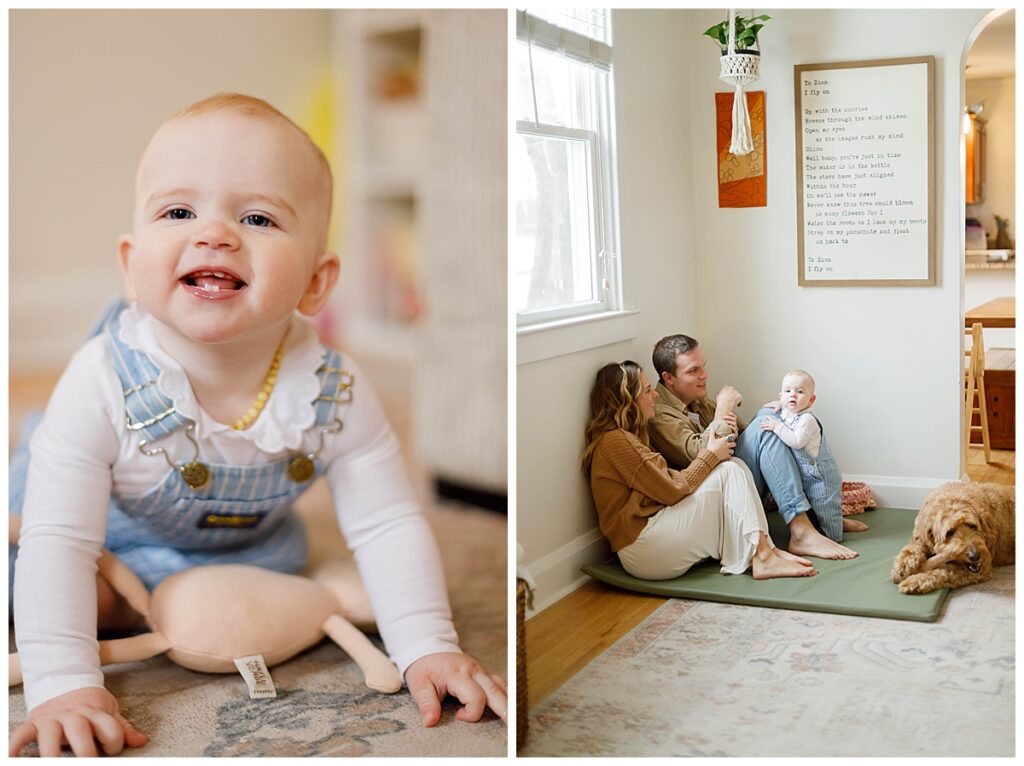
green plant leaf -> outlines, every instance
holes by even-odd
[[[770,20],[770,16],[763,14],[759,16],[749,18],[737,15],[734,22],[736,48],[748,48],[758,45],[758,34],[765,24],[757,24],[753,22]],[[705,31],[704,35],[711,37],[717,41],[724,51],[728,46],[728,19],[725,20]]]
[[[718,42],[722,46],[727,45],[727,22],[723,22],[711,27],[702,34],[710,37]]]

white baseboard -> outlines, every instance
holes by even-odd
[[[938,486],[951,481],[956,481],[955,477],[948,478],[934,477],[903,477],[868,475],[843,475],[843,481],[863,482],[868,485],[874,495],[879,507],[918,509],[929,492]]]
[[[536,561],[526,565],[537,585],[534,595],[534,608],[528,611],[528,616],[532,616],[555,603],[583,585],[590,578],[580,572],[580,566],[589,563],[597,563],[607,560],[610,555],[610,547],[597,527],[591,530]],[[935,487],[956,479],[935,477],[902,477],[867,475],[844,475],[842,480],[863,482],[871,488],[879,507],[918,509],[927,495]]]
[[[610,547],[598,528],[596,527],[536,561],[526,565],[536,583],[532,610],[528,610],[528,617],[545,609],[583,585],[590,578],[579,571],[581,565],[588,563],[596,563],[606,560],[610,554]]]

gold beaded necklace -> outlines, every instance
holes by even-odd
[[[282,356],[283,340],[278,346],[264,381],[262,388],[257,397],[246,413],[231,426],[235,430],[245,430],[254,422],[264,408],[275,386]]]

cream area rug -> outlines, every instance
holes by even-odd
[[[1014,570],[1013,566],[999,568],[991,582],[953,591],[939,620],[928,623],[805,612],[678,599],[669,601],[531,712],[528,743],[519,755],[545,756],[1014,756]]]
[[[106,668],[107,685],[117,698],[126,717],[152,738],[144,748],[123,751],[126,756],[506,756],[507,727],[489,711],[481,722],[472,724],[456,720],[457,701],[446,701],[441,722],[428,730],[421,725],[416,705],[406,689],[394,695],[378,694],[366,688],[357,667],[339,647],[327,641],[270,671],[278,691],[277,699],[250,700],[239,675],[208,675],[182,669],[163,657]],[[464,650],[479,659],[490,671],[507,675],[507,522],[504,516],[452,503],[435,503],[428,515],[443,557],[455,624]],[[340,535],[324,504],[330,504],[324,487],[315,487],[300,500],[300,512],[309,527],[313,562],[343,550]],[[21,686],[10,690],[9,719],[11,730],[25,718]]]

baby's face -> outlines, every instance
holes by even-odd
[[[815,399],[814,386],[806,377],[799,375],[787,375],[783,380],[780,400],[784,409],[793,413],[801,412],[809,408]]]
[[[213,343],[241,340],[279,331],[304,300],[324,255],[330,189],[328,173],[302,135],[285,122],[222,110],[170,120],[157,131],[141,162],[137,178],[133,234],[120,242],[120,255],[127,282],[143,308],[165,326],[194,342]]]

